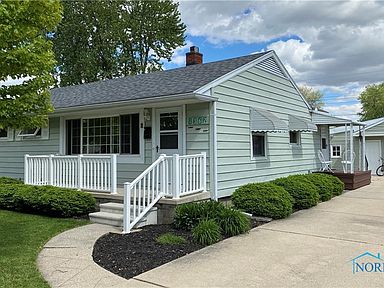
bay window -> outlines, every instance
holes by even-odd
[[[139,113],[135,114],[131,114],[118,116],[97,118],[71,119],[66,121],[66,155],[81,154],[140,154],[140,128]]]

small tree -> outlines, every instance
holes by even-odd
[[[0,128],[8,127],[17,129],[43,126],[47,123],[48,115],[53,109],[50,100],[50,94],[49,89],[54,82],[51,72],[55,63],[51,42],[46,37],[48,31],[52,31],[61,19],[61,3],[56,0],[22,0],[18,1],[2,0],[0,4],[0,81],[4,82],[0,86]],[[7,84],[10,79],[19,80],[16,85]]]
[[[358,114],[361,116],[361,121],[365,121],[382,117],[384,117],[384,82],[380,84],[374,84],[366,86],[364,91],[360,94],[359,99],[362,105],[362,112]]]
[[[307,86],[300,86],[299,89],[301,93],[313,109],[320,109],[324,106],[324,102],[322,101],[323,97],[323,93],[319,90],[317,90],[311,87]]]

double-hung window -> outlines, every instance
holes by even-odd
[[[252,158],[266,157],[266,134],[264,133],[260,133],[252,132]]]
[[[131,114],[118,116],[97,118],[71,119],[66,121],[66,154],[70,155],[77,154],[133,154],[140,154],[140,128],[139,113],[135,114]]]
[[[341,156],[341,145],[332,145],[331,148],[331,154],[333,158],[340,158]]]

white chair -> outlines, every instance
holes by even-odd
[[[325,160],[325,158],[321,150],[318,150],[318,158],[321,163],[321,166],[320,171],[323,172],[333,172],[330,166],[332,162],[333,161],[329,161]]]
[[[347,158],[349,154],[349,151],[344,151],[342,155],[342,159],[344,159],[341,161],[343,168],[343,172],[346,173],[348,172],[348,165],[352,166],[355,160],[356,156],[354,152],[352,152],[352,158],[353,159],[349,160]]]

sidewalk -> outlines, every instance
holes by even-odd
[[[352,274],[352,265],[350,260],[367,251],[384,254],[384,178],[375,178],[370,186],[351,191],[311,209],[299,211],[287,219],[272,222],[252,230],[249,234],[227,239],[223,241],[137,276],[130,280],[125,280],[101,268],[93,263],[91,255],[94,241],[101,235],[110,231],[110,227],[94,224],[74,229],[59,235],[49,241],[39,256],[39,268],[52,287],[269,287],[383,287],[384,273]]]

